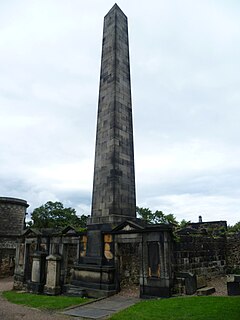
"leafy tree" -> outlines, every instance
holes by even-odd
[[[238,222],[232,226],[229,225],[228,228],[228,233],[235,233],[240,232],[240,221]]]
[[[77,216],[75,209],[71,208],[65,208],[61,202],[56,202],[48,201],[47,203],[34,210],[31,216],[32,221],[28,222],[28,227],[41,228],[54,228],[70,226],[77,228],[85,228],[87,221],[87,216],[83,215],[80,217]]]
[[[178,224],[176,220],[176,219],[173,214],[167,214],[167,215],[162,212],[157,210],[157,212],[156,210],[154,214],[153,212],[154,218],[153,222],[156,223],[165,223],[169,224],[170,223],[174,224]]]
[[[144,220],[149,223],[152,223],[154,216],[153,218],[153,214],[152,211],[148,208],[136,207],[136,212],[139,217]]]
[[[179,223],[176,220],[176,219],[173,214],[169,214],[167,215],[163,213],[164,212],[158,210],[154,212],[152,212],[149,208],[145,208],[137,207],[136,210],[137,214],[140,218],[144,220],[148,223],[153,224],[165,223],[170,224],[168,223],[177,224]]]
[[[179,227],[181,229],[187,227],[188,223],[192,222],[190,221],[188,221],[184,219],[180,222]]]

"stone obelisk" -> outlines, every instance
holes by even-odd
[[[120,8],[115,4],[105,17],[104,23],[98,111],[95,162],[91,219],[88,220],[87,233],[80,235],[78,263],[73,268],[71,284],[75,293],[76,286],[92,297],[101,297],[113,294],[120,290],[122,283],[135,283],[139,276],[140,292],[142,297],[161,296],[170,296],[172,283],[171,260],[171,237],[172,227],[168,225],[152,227],[136,218],[134,161],[132,115],[130,74],[127,18]]]
[[[101,66],[98,111],[96,142],[94,176],[92,202],[92,210],[89,224],[115,224],[127,219],[136,217],[135,181],[134,162],[133,134],[131,92],[129,54],[128,31],[128,25],[127,18],[120,8],[115,4],[105,17],[103,33]]]

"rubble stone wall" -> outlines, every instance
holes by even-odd
[[[174,251],[174,270],[177,272],[191,272],[197,275],[213,276],[215,275],[224,274],[226,271],[227,258],[226,241],[226,237],[216,237],[216,238],[206,235],[180,235],[178,241],[175,242]]]
[[[240,232],[227,237],[227,272],[230,273],[240,273]]]
[[[0,277],[5,277],[11,275],[13,275],[15,262],[16,245],[17,237],[20,236],[25,226],[25,222],[26,208],[29,206],[25,200],[13,198],[0,197]]]

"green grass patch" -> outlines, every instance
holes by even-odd
[[[141,302],[133,306],[114,315],[109,319],[113,320],[141,320],[145,319],[174,320],[240,320],[240,297],[196,297],[180,297],[167,299],[147,300]]]
[[[22,293],[14,291],[6,291],[1,294],[8,300],[8,301],[12,303],[24,305],[30,307],[42,309],[55,310],[59,310],[72,306],[81,304],[87,302],[91,301],[92,299],[76,297],[62,296],[55,296],[39,295],[27,293]]]

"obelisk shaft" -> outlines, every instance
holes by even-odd
[[[128,34],[128,27],[127,18],[118,6],[115,4],[105,17],[104,23],[100,82],[97,127],[94,175],[91,219],[91,223],[102,223],[110,221],[121,221],[128,218],[136,216],[135,183],[134,160],[133,135],[131,93]]]

